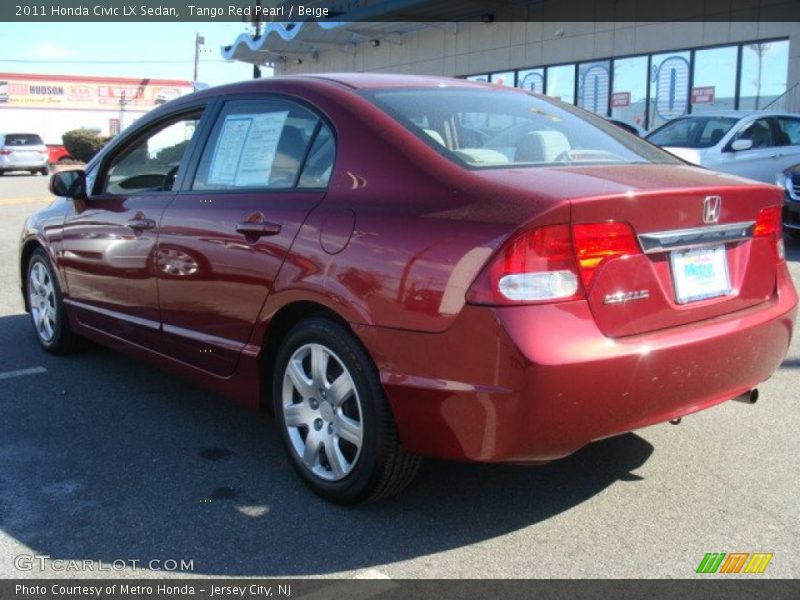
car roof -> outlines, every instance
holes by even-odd
[[[498,89],[500,86],[463,79],[445,77],[372,73],[322,73],[318,74],[284,75],[243,81],[220,86],[215,86],[196,92],[189,96],[213,96],[222,93],[238,92],[242,93],[263,91],[264,87],[280,83],[297,83],[326,84],[355,90],[389,88],[441,88],[442,86],[463,88],[484,89],[489,88]],[[503,87],[510,91],[524,92],[518,88]]]
[[[448,77],[416,75],[407,75],[376,73],[325,73],[296,76],[302,78],[325,79],[356,89],[382,88],[389,87],[439,87],[443,85],[462,87],[486,88],[486,83]]]

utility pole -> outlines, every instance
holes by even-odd
[[[200,46],[205,44],[205,38],[198,33],[200,32],[196,32],[195,44],[194,63],[194,76],[193,81],[196,82],[198,81],[198,74],[199,58]]]
[[[258,9],[254,11],[252,19],[252,24],[254,28],[254,32],[253,39],[254,41],[259,39],[261,32],[260,14],[261,0],[257,0],[256,5]],[[261,78],[261,70],[259,64],[253,63],[253,78],[257,79]]]
[[[125,121],[126,119],[126,109],[128,102],[126,95],[126,91],[122,89],[119,102],[120,106],[119,123],[119,128],[120,132],[125,129],[126,125]]]

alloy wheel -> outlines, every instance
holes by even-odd
[[[30,269],[28,287],[31,313],[36,333],[44,343],[51,343],[56,333],[56,322],[57,318],[55,289],[50,273],[41,261],[36,261]]]
[[[341,359],[329,348],[319,343],[309,343],[298,348],[292,355],[285,367],[282,388],[283,425],[286,429],[292,448],[308,471],[325,481],[338,481],[345,478],[352,471],[360,456],[363,443],[363,416],[361,402],[353,378]]]

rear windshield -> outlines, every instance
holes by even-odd
[[[616,164],[655,163],[680,164],[674,157],[590,113],[557,101],[522,92],[497,89],[463,89],[436,88],[432,89],[387,89],[366,91],[362,94],[427,143],[456,162],[471,168],[491,168],[601,163]]]
[[[674,147],[705,148],[714,146],[725,136],[739,119],[729,117],[712,117],[701,117],[679,118],[669,122],[650,134],[646,139],[652,143],[661,146]]]
[[[5,140],[4,144],[7,146],[19,146],[40,145],[44,144],[40,136],[35,134],[12,134],[5,134]]]

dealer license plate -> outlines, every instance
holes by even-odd
[[[670,253],[670,258],[677,303],[682,304],[712,298],[729,294],[731,290],[725,246],[717,246],[708,248],[674,251]]]

